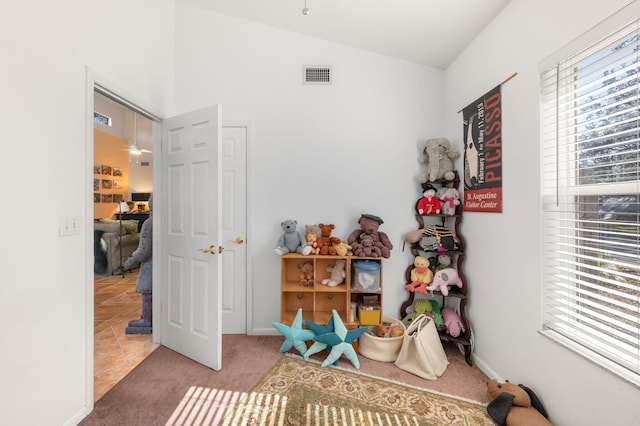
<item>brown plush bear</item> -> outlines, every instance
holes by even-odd
[[[319,252],[320,255],[337,255],[337,252],[333,245],[342,243],[340,239],[336,237],[332,237],[331,234],[332,230],[336,228],[334,224],[322,224],[322,223],[318,225],[321,231],[321,235],[317,240]]]
[[[354,255],[361,257],[381,257],[381,251],[380,247],[376,245],[373,236],[363,233],[360,236],[360,243],[357,249],[355,250]]]
[[[300,280],[300,284],[304,286],[313,286],[314,274],[314,268],[312,262],[305,262],[297,265],[300,270],[300,275],[299,273]]]
[[[380,257],[389,258],[393,246],[387,235],[383,232],[379,232],[379,228],[383,221],[380,217],[369,214],[362,214],[358,221],[360,228],[355,230],[348,236],[347,243],[352,246],[354,254],[363,249],[362,244],[362,236],[367,235],[373,236],[374,246],[380,249],[380,255],[374,256],[372,257]],[[361,257],[366,256],[361,253]]]
[[[551,424],[547,419],[547,413],[539,400],[533,391],[525,386],[513,384],[509,382],[502,383],[492,378],[488,383],[487,395],[492,401],[487,405],[487,410],[492,419],[500,425],[513,426],[551,426]]]

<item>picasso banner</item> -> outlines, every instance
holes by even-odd
[[[502,212],[502,153],[501,130],[501,84],[493,89],[477,100],[463,109],[464,135],[464,199],[463,210],[469,212]]]

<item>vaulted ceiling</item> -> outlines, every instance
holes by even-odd
[[[441,69],[445,69],[499,13],[511,0],[177,0],[240,18],[309,35],[330,41]],[[310,12],[305,15],[301,12],[306,6]]]

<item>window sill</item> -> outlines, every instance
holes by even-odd
[[[640,375],[633,372],[584,347],[551,330],[539,330],[538,333],[547,338],[561,345],[611,373],[623,380],[639,388],[640,388]]]

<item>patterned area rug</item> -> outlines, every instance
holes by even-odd
[[[223,425],[349,425],[369,426],[378,425],[421,425],[430,426],[471,425],[475,426],[496,425],[486,413],[486,406],[480,403],[392,382],[335,367],[322,368],[316,362],[306,361],[286,355],[268,373],[226,416]]]

